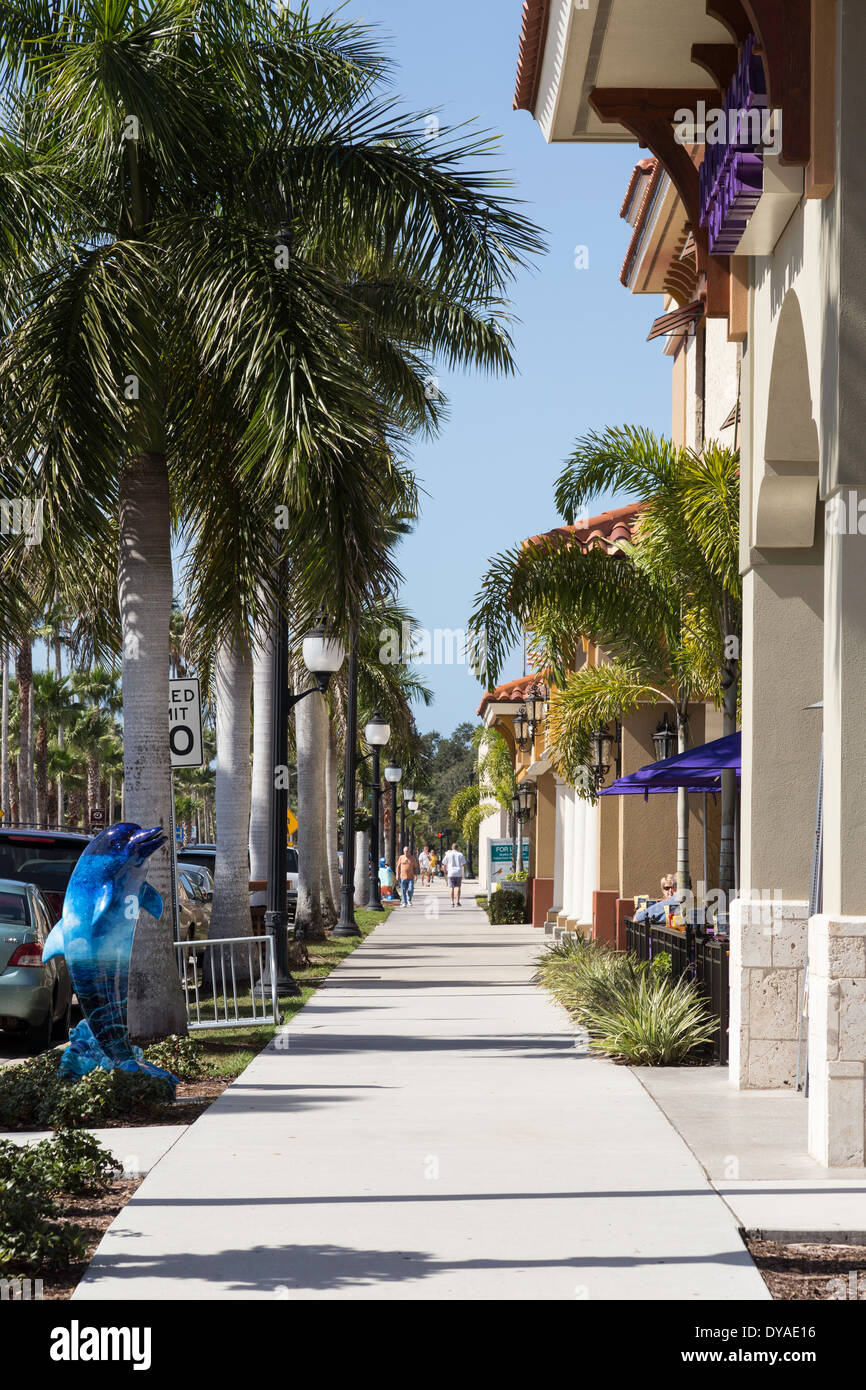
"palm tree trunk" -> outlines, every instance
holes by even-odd
[[[355,908],[366,906],[369,895],[369,869],[368,865],[369,853],[369,831],[360,829],[356,834],[354,896]]]
[[[300,701],[295,710],[299,835],[299,881],[295,928],[295,938],[306,941],[322,941],[326,939],[326,926],[322,907],[321,890],[325,849],[325,770],[327,735],[327,715],[324,697],[317,692]]]
[[[20,803],[18,785],[17,763],[15,759],[10,759],[9,766],[10,798],[10,819],[13,824],[17,822],[20,818]]]
[[[56,804],[57,824],[62,827],[64,823],[64,798],[62,776],[59,772],[56,781]],[[54,653],[55,675],[58,680],[62,679],[62,644],[59,635],[55,638],[54,647]],[[63,750],[65,734],[64,726],[62,720],[57,723],[57,744],[59,750]]]
[[[41,828],[45,828],[48,823],[48,782],[47,763],[48,759],[47,730],[44,720],[40,719],[37,730],[35,744],[37,825]]]
[[[236,638],[223,641],[217,650],[214,669],[217,756],[216,787],[217,843],[210,935],[216,938],[252,936],[249,901],[249,879],[248,854],[251,790],[250,731],[253,666],[248,646]],[[235,969],[241,979],[248,979],[248,966],[242,950],[234,950]]]
[[[0,736],[2,740],[2,805],[4,823],[8,825],[11,818],[11,801],[9,747],[9,657],[7,645],[4,643],[0,649],[0,659],[2,659],[2,732]]]
[[[689,802],[687,788],[681,787],[677,790],[678,805],[677,884],[678,892],[689,891],[691,887],[689,854]],[[682,753],[687,750],[688,714],[677,710],[678,752]]]
[[[333,928],[339,919],[339,912],[336,905],[339,901],[339,891],[335,897],[333,886],[333,869],[336,850],[337,782],[336,744],[332,747],[331,739],[333,728],[326,706],[326,729],[324,767],[324,799],[323,852],[321,860],[321,879],[320,890],[323,918],[327,929]]]
[[[339,752],[336,727],[332,719],[328,727],[328,740],[326,770],[326,794],[327,842],[330,895],[335,907],[340,903],[341,891],[341,878],[339,864],[338,791]]]
[[[272,687],[274,650],[273,641],[273,624],[266,631],[258,634],[253,655],[253,751],[251,808],[249,838],[250,876],[252,880],[263,881],[267,879],[268,861],[271,780],[277,774],[272,764],[271,734]]]
[[[141,452],[122,469],[120,485],[118,590],[123,642],[122,683],[124,717],[124,777],[128,820],[143,826],[169,826],[171,792],[167,713],[172,575],[168,477],[164,453]],[[150,858],[148,880],[163,899],[164,909],[158,921],[145,911],[140,912],[134,939],[129,976],[129,1023],[131,1035],[145,1039],[186,1032],[186,1016],[173,945],[174,924],[171,919],[170,851],[166,845]]]
[[[29,640],[22,640],[16,652],[16,673],[19,689],[19,746],[18,761],[19,819],[26,824],[32,824],[34,820],[33,788],[32,745],[32,648]]]
[[[98,761],[94,753],[88,751],[87,760],[87,804],[88,820],[92,826],[93,820],[93,812],[100,807],[100,771]]]
[[[116,791],[115,784],[115,773],[112,769],[109,776],[108,810],[107,813],[107,824],[111,824],[114,822],[115,802],[115,795]]]

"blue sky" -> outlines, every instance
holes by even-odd
[[[403,597],[425,629],[464,627],[489,556],[557,523],[552,485],[575,439],[589,429],[629,422],[669,433],[671,413],[670,361],[645,340],[650,322],[661,311],[656,297],[631,296],[617,280],[631,231],[618,215],[631,170],[644,153],[638,146],[547,145],[530,114],[512,110],[522,0],[350,0],[344,13],[380,27],[397,66],[393,83],[409,109],[440,108],[442,121],[451,125],[475,117],[483,127],[503,133],[501,166],[512,171],[528,214],[546,231],[549,250],[534,272],[520,277],[513,290],[519,375],[506,380],[440,373],[441,384],[450,404],[449,420],[435,441],[416,444],[412,457],[426,495],[420,525],[401,548],[400,563],[406,579]],[[482,690],[464,666],[427,665],[420,670],[437,697],[430,709],[417,709],[419,728],[447,733],[461,720],[474,717]],[[588,247],[589,269],[575,269],[575,247]],[[522,653],[515,653],[504,678],[522,674]],[[317,0],[315,11],[333,8]],[[600,499],[598,511],[612,499]]]

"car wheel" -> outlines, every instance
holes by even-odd
[[[46,1051],[51,1045],[53,1026],[52,1010],[50,1007],[45,1017],[39,1024],[29,1026],[26,1033],[26,1043],[29,1051],[33,1053],[40,1053]]]
[[[67,1000],[66,1008],[61,1016],[53,1022],[52,1037],[59,1041],[64,1041],[68,1040],[71,1025],[72,1005],[72,992],[70,988]]]

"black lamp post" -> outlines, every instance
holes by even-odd
[[[413,820],[410,832],[410,851],[414,856],[415,850],[415,827],[414,814],[418,809],[418,800],[412,799],[406,803],[411,814],[413,814]]]
[[[379,887],[379,827],[381,792],[380,749],[386,745],[390,737],[390,726],[377,710],[365,726],[365,739],[372,749],[372,793],[371,820],[370,892],[367,908],[372,911],[383,912]]]
[[[306,667],[315,678],[315,685],[298,694],[290,694],[288,688],[288,660],[289,650],[287,618],[281,604],[276,625],[273,663],[271,748],[274,773],[270,797],[270,835],[268,859],[268,882],[265,928],[273,938],[278,992],[297,996],[301,992],[289,969],[286,857],[288,789],[278,771],[288,765],[288,714],[308,694],[326,691],[332,674],[339,670],[346,655],[342,643],[328,634],[321,623],[303,639],[303,657]],[[287,566],[281,561],[278,573],[279,594],[283,596],[287,587]]]
[[[361,933],[354,918],[355,838],[355,797],[357,726],[358,646],[357,629],[353,629],[350,644],[346,716],[344,782],[344,811],[343,824],[344,830],[343,869],[341,889],[341,916],[331,935],[338,938],[359,937]]]
[[[391,759],[385,770],[385,779],[390,784],[391,790],[390,843],[390,866],[395,878],[395,890],[397,885],[396,876],[397,850],[397,802],[398,784],[402,776],[402,768]],[[401,839],[401,853],[403,843]]]

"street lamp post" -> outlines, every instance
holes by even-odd
[[[385,768],[385,779],[391,786],[390,847],[391,869],[395,877],[395,890],[396,888],[397,836],[397,794],[398,784],[402,776],[402,768],[392,760]]]
[[[370,892],[367,907],[370,911],[383,912],[379,887],[379,826],[381,791],[380,749],[386,745],[390,737],[390,727],[379,712],[375,711],[365,727],[365,739],[372,749],[372,779],[370,886]]]
[[[341,890],[341,916],[331,935],[337,938],[360,937],[361,933],[354,918],[355,836],[355,800],[357,721],[358,655],[358,641],[357,628],[353,628],[350,643],[346,715],[344,780],[343,853],[343,868]]]
[[[298,996],[301,991],[289,970],[286,858],[288,791],[282,771],[288,765],[288,714],[306,696],[317,691],[324,694],[332,676],[342,665],[346,653],[341,642],[329,636],[321,623],[303,639],[303,662],[317,683],[305,692],[290,694],[288,688],[288,664],[289,650],[287,618],[281,602],[277,616],[273,660],[271,746],[273,769],[270,798],[270,835],[268,851],[268,880],[265,930],[273,937],[278,992]],[[282,598],[287,588],[287,565],[281,561],[278,572],[278,592]]]
[[[418,801],[414,799],[407,801],[408,808],[413,817],[410,833],[410,851],[414,856],[415,850],[415,823],[414,816],[418,809]]]

